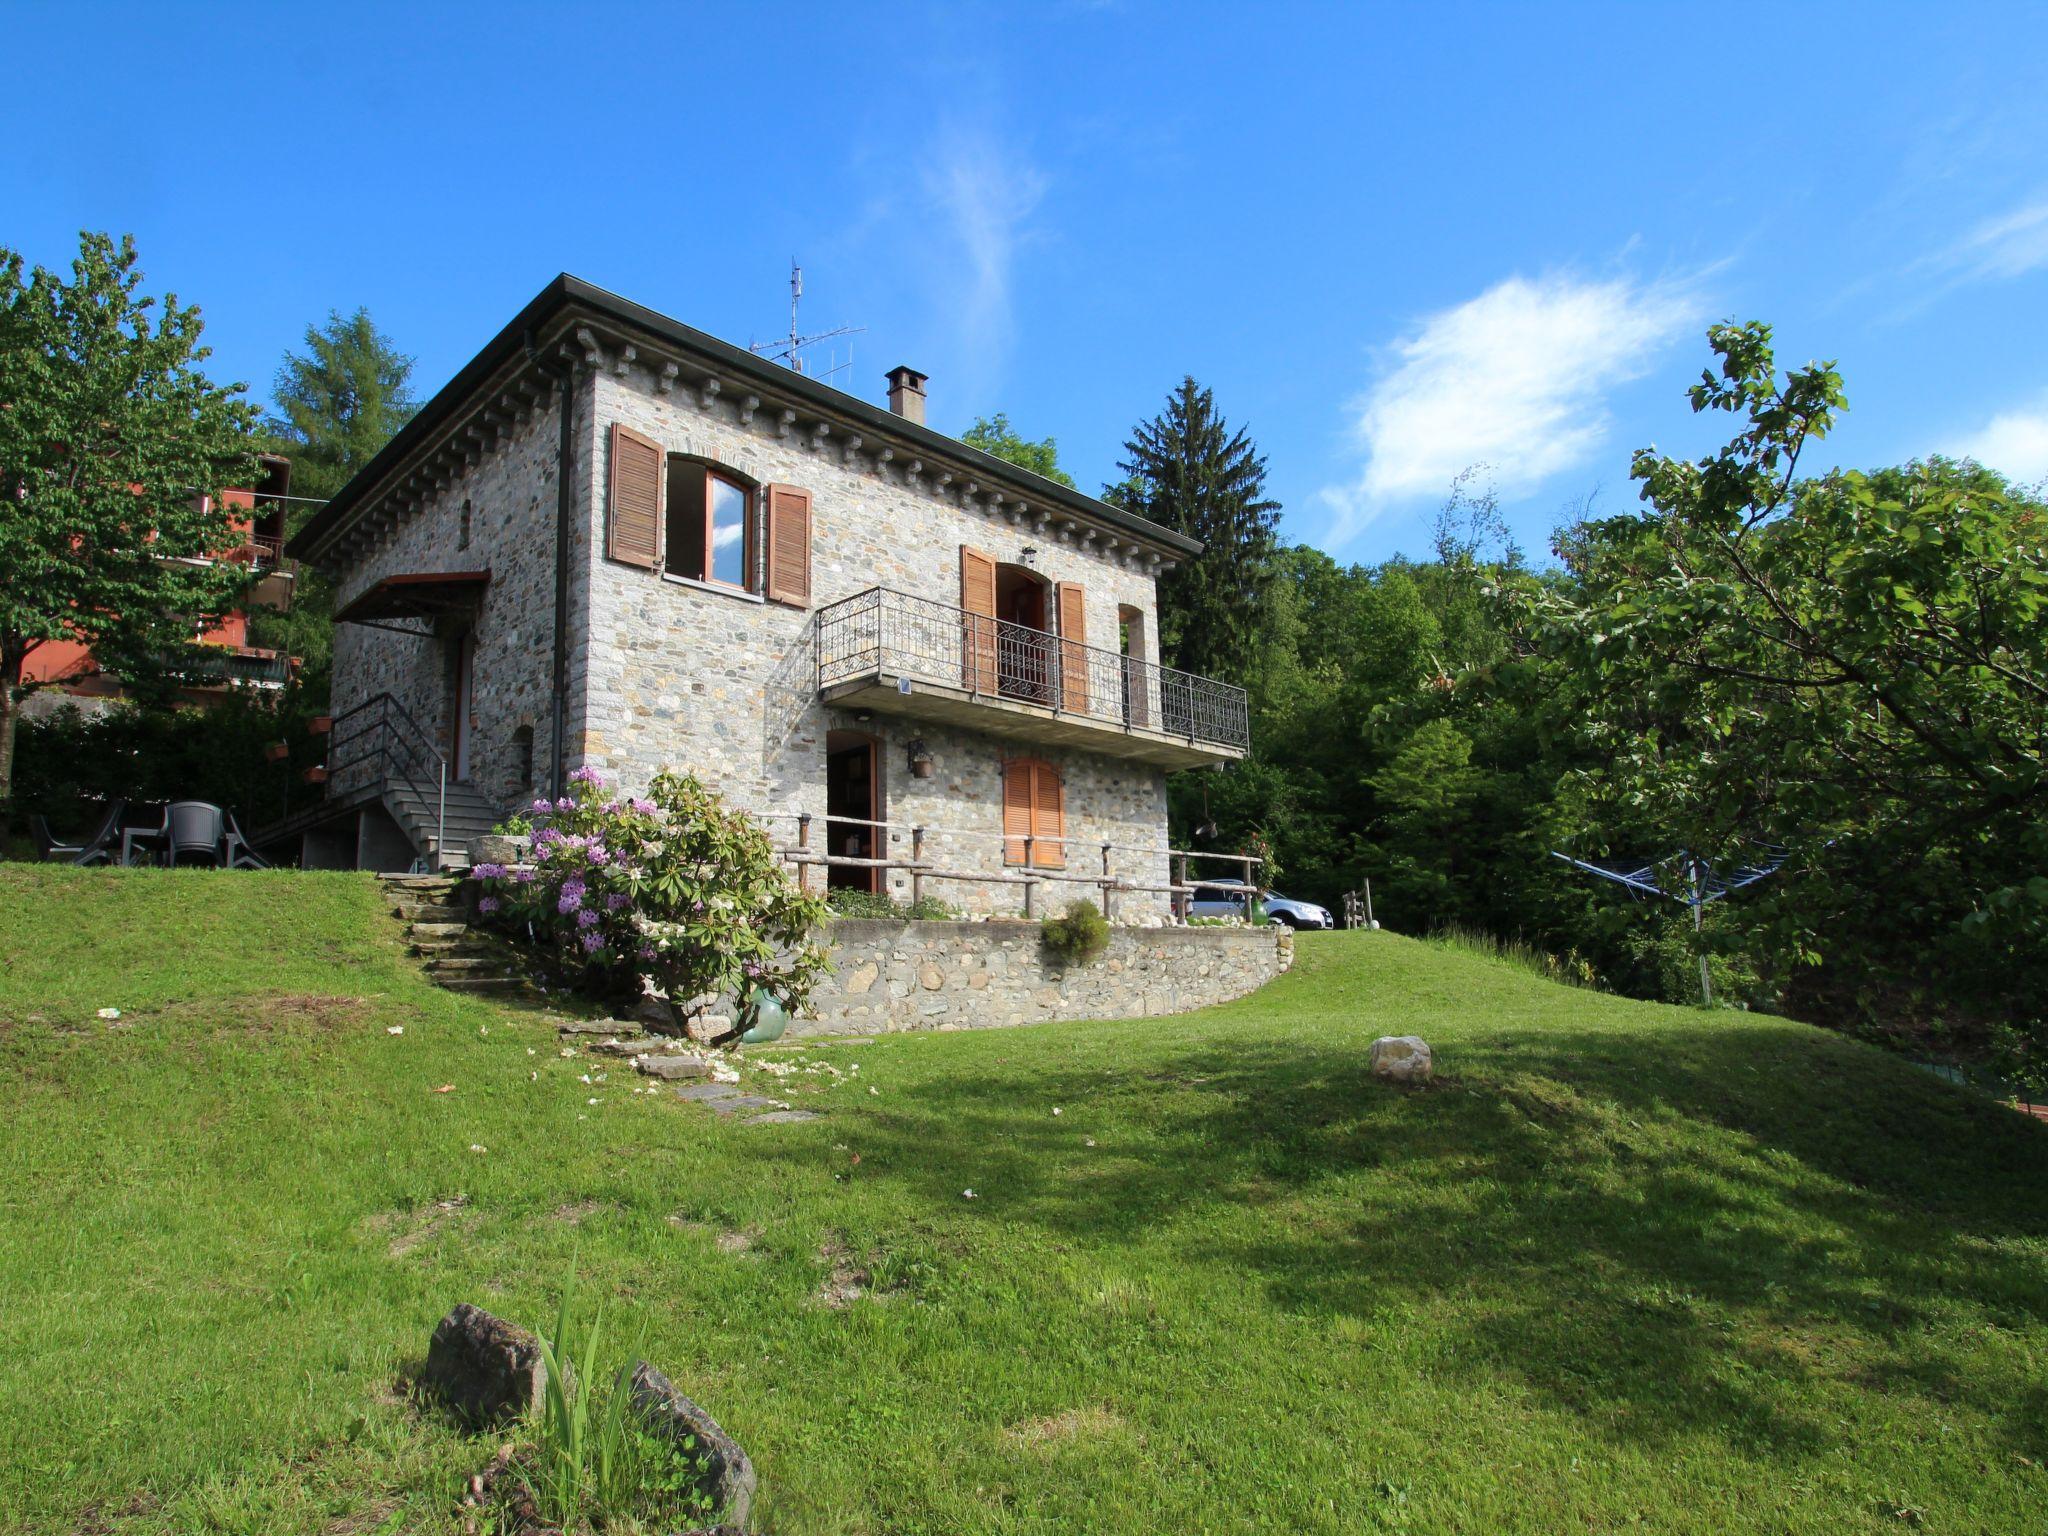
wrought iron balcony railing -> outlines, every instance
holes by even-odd
[[[213,687],[239,685],[267,688],[282,687],[290,679],[290,659],[275,653],[251,654],[221,646],[195,644],[164,656],[163,665],[166,672],[189,687]]]
[[[1248,748],[1248,703],[1244,689],[892,589],[873,588],[820,609],[818,617],[819,688],[873,676],[894,676],[1135,731],[1153,732],[1239,753]]]

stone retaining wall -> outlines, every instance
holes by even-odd
[[[812,1016],[791,1022],[791,1035],[870,1034],[903,1030],[996,1027],[1062,1019],[1112,1019],[1178,1013],[1240,997],[1285,971],[1293,961],[1293,935],[1287,928],[1114,928],[1105,954],[1085,965],[1065,966],[1044,948],[1038,923],[1018,921],[942,922],[841,918],[832,924],[831,957],[836,969],[813,994]]]

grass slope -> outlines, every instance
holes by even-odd
[[[9,1090],[0,1161],[0,1505],[7,1528],[41,1532],[453,1532],[452,1493],[489,1450],[408,1407],[391,1385],[457,1299],[541,1321],[569,1269],[758,1459],[768,1528],[785,1534],[993,1532],[2030,1531],[2048,1527],[2048,1129],[1851,1042],[1780,1021],[1662,1009],[1547,984],[1509,966],[1381,934],[1304,937],[1294,973],[1241,1004],[1167,1020],[909,1037],[755,1056],[837,1066],[787,1077],[774,1092],[828,1111],[813,1125],[734,1126],[560,1054],[548,1020],[427,987],[361,877],[0,869],[0,1056]],[[1360,1070],[1369,1040],[1396,1031],[1430,1038],[1443,1076],[1426,1092],[1376,1087]],[[868,1270],[870,1294],[836,1308],[819,1299],[834,1266]]]

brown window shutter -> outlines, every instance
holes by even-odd
[[[1024,864],[1026,857],[1026,837],[1031,834],[1034,808],[1033,762],[1017,758],[1004,763],[1002,787],[1002,811],[1004,839],[1004,863],[1012,865]]]
[[[1033,765],[1034,791],[1033,830],[1034,834],[1033,861],[1036,867],[1065,868],[1063,785],[1059,775],[1050,765],[1038,763]]]
[[[1089,712],[1091,690],[1086,641],[1084,594],[1080,584],[1063,582],[1056,585],[1055,592],[1060,637],[1062,706],[1067,711],[1085,714]]]
[[[996,562],[988,555],[963,544],[961,548],[961,607],[964,611],[963,654],[964,685],[972,691],[994,693],[997,685],[996,608]]]
[[[607,553],[615,561],[652,569],[659,561],[664,457],[661,446],[620,423],[611,426],[610,463],[610,512]]]
[[[811,556],[812,500],[809,491],[786,485],[771,485],[764,488],[767,529],[767,571],[766,594],[771,600],[807,608],[811,602]]]

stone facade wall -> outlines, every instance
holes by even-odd
[[[880,741],[882,820],[949,830],[927,838],[926,855],[944,868],[1000,869],[1000,764],[1023,749],[981,733],[879,715],[864,723],[816,701],[811,612],[597,558],[583,568],[591,614],[583,736],[573,758],[640,785],[662,766],[688,769],[769,823],[779,839],[794,841],[796,812],[824,816],[826,736],[832,730],[859,729]],[[708,407],[686,387],[660,392],[651,373],[598,374],[586,445],[595,465],[594,486],[605,486],[609,426],[619,421],[675,452],[717,461],[758,482],[797,485],[812,492],[812,608],[879,585],[958,603],[962,544],[1015,564],[1027,544],[1038,547],[1037,569],[1047,580],[1081,583],[1090,641],[1114,648],[1120,605],[1143,612],[1146,660],[1156,659],[1156,594],[1151,575],[941,496],[924,476],[913,486],[902,468],[834,439],[781,434],[772,411],[741,423],[742,403],[720,398]],[[1070,872],[1100,875],[1102,842],[1155,850],[1166,846],[1166,775],[1158,766],[1047,747],[1030,753],[1058,766],[1064,777]],[[1021,911],[1022,886],[927,881],[926,892],[968,912]],[[1113,873],[1138,883],[1165,884],[1165,856],[1115,852]],[[907,769],[907,746],[922,738],[935,761],[932,777],[919,781]],[[1132,893],[1121,898],[1120,915],[1165,912],[1166,897]],[[1097,894],[1090,886],[1049,883],[1048,904]],[[891,894],[909,896],[909,876],[896,875]],[[601,491],[595,498],[599,541],[605,512]],[[907,854],[908,834],[895,833],[895,851]]]
[[[409,516],[370,553],[341,572],[337,608],[385,577],[408,573],[488,570],[492,576],[473,622],[441,619],[420,639],[351,623],[335,626],[332,709],[336,717],[382,691],[395,695],[445,754],[452,747],[454,647],[466,626],[474,644],[469,735],[470,783],[500,807],[511,809],[532,793],[515,753],[514,734],[522,727],[532,730],[534,776],[544,783],[550,752],[558,416],[552,403],[530,410],[515,430]],[[580,511],[572,523],[572,571],[590,559],[590,461],[580,450],[573,474]],[[572,577],[571,635],[578,633],[575,598],[585,588]],[[469,542],[460,544],[463,503],[469,503]],[[575,414],[587,421],[588,380]]]
[[[816,697],[814,609],[879,584],[958,604],[962,544],[1011,564],[1032,544],[1042,577],[1082,585],[1089,642],[1115,649],[1121,606],[1142,612],[1141,657],[1157,661],[1156,592],[1148,570],[1019,526],[905,469],[837,438],[783,431],[769,409],[743,422],[743,403],[659,388],[653,372],[634,365],[579,371],[574,408],[566,766],[597,766],[637,789],[663,766],[689,770],[768,823],[780,842],[794,843],[798,812],[814,815],[813,846],[822,846],[828,732],[858,729],[877,739],[882,820],[933,828],[925,854],[942,868],[1001,869],[1001,763],[1025,748],[972,730],[826,708]],[[488,569],[492,578],[474,622],[469,781],[502,809],[521,805],[537,787],[520,774],[516,733],[531,730],[534,778],[544,785],[549,761],[558,419],[548,401],[339,576],[338,606],[390,574]],[[813,496],[812,610],[797,609],[604,559],[610,425],[621,421],[674,452],[715,460],[758,482],[803,486]],[[1069,873],[1099,878],[1107,842],[1114,876],[1140,884],[1166,884],[1168,872],[1166,846],[1166,772],[1159,767],[1061,747],[1030,749],[1064,776]],[[389,690],[446,752],[452,739],[454,648],[464,623],[445,619],[420,639],[351,624],[336,627],[334,713]],[[1017,913],[1022,886],[927,880],[926,893],[972,913]],[[1118,898],[1120,918],[1165,913],[1164,895],[1131,893]],[[1042,885],[1041,911],[1098,891],[1083,883]],[[907,747],[921,738],[935,761],[931,778],[911,776]],[[470,504],[469,545],[458,548],[463,503]],[[910,876],[895,874],[890,894],[909,897]],[[908,833],[892,833],[893,851],[908,855]]]
[[[1252,929],[1115,927],[1106,953],[1086,966],[1066,966],[1047,953],[1036,922],[917,922],[841,919],[833,924],[830,952],[836,969],[813,995],[812,1016],[791,1022],[791,1035],[870,1034],[905,1030],[997,1027],[1063,1019],[1109,1019],[1174,1014],[1244,996],[1288,969],[1293,959],[1293,932],[1281,926]]]

